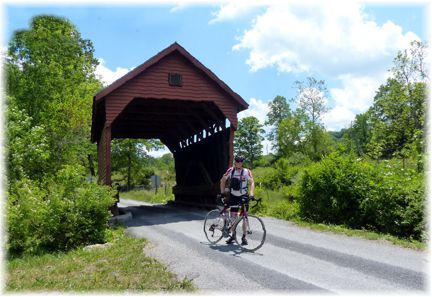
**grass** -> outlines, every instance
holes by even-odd
[[[387,234],[378,233],[366,230],[352,229],[344,226],[338,225],[319,224],[308,222],[297,218],[292,221],[300,226],[309,228],[313,230],[331,232],[339,234],[343,234],[349,236],[354,236],[363,238],[371,240],[375,240],[388,242],[402,247],[414,249],[419,250],[427,250],[427,243],[414,240],[403,239]]]
[[[379,233],[367,230],[352,229],[346,226],[340,225],[335,225],[309,222],[301,219],[298,213],[299,211],[299,206],[294,201],[290,202],[285,199],[283,193],[279,191],[263,190],[261,189],[257,191],[257,196],[262,197],[264,202],[262,206],[256,212],[257,215],[264,216],[268,216],[293,222],[300,226],[319,231],[331,232],[339,234],[343,234],[349,236],[355,236],[371,240],[384,241],[403,247],[419,250],[426,250],[427,246],[427,243],[415,240],[403,239],[392,235]]]
[[[155,194],[155,190],[134,190],[126,192],[120,192],[120,197],[124,199],[128,199],[133,200],[148,202],[148,203],[163,204],[167,203],[169,201],[173,201],[175,196],[171,193],[170,189],[166,195],[165,194],[165,189],[163,188],[159,188],[157,194]]]
[[[191,281],[187,279],[179,280],[160,263],[156,260],[145,255],[146,240],[132,238],[125,235],[123,227],[111,232],[110,248],[90,250],[77,249],[66,253],[48,254],[40,256],[27,256],[9,260],[6,265],[6,292],[45,292],[49,291],[66,292],[129,292],[134,293],[145,292],[149,293],[156,292],[191,292],[195,291]]]

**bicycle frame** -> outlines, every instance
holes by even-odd
[[[238,207],[237,216],[235,220],[236,221],[231,222],[231,220],[229,221],[230,225],[230,226],[227,227],[230,228],[233,226],[244,217],[246,222],[247,222],[247,231],[250,231],[250,228],[248,220],[248,212],[245,206],[249,203],[241,203],[238,205],[231,205],[233,206],[224,205],[224,208],[220,211],[220,215],[224,215],[224,213],[228,213],[229,218],[230,217],[232,212],[229,210],[232,208]]]

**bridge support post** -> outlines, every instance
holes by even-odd
[[[98,164],[98,169],[99,181],[98,179],[99,184],[103,184],[111,186],[112,185],[111,174],[111,126],[106,124],[102,131],[100,139],[97,144]],[[114,216],[119,214],[117,205],[118,199],[118,195],[116,195],[117,201],[109,209]]]

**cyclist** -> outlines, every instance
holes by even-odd
[[[239,205],[246,195],[247,196],[249,183],[249,190],[250,194],[249,197],[253,199],[254,191],[254,181],[252,175],[251,170],[243,167],[243,163],[245,159],[242,155],[237,155],[235,158],[235,163],[233,167],[230,167],[222,177],[220,183],[221,196],[224,197],[226,196],[226,191],[225,187],[227,179],[230,179],[230,184],[229,189],[227,189],[229,193],[229,197],[228,201],[229,205]],[[246,227],[244,219],[243,221],[243,234],[241,244],[246,246],[248,243],[246,237]],[[230,230],[232,233],[230,237],[225,243],[230,244],[235,240],[235,234],[234,230]],[[237,217],[238,207],[231,207],[231,215],[234,219]],[[246,207],[246,212],[248,209],[248,204]]]

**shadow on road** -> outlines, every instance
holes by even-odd
[[[185,221],[189,221],[204,220],[206,211],[199,209],[191,207],[180,206],[172,205],[138,205],[134,206],[118,207],[121,212],[132,212],[132,220],[125,223],[126,227],[146,226],[167,224]]]

